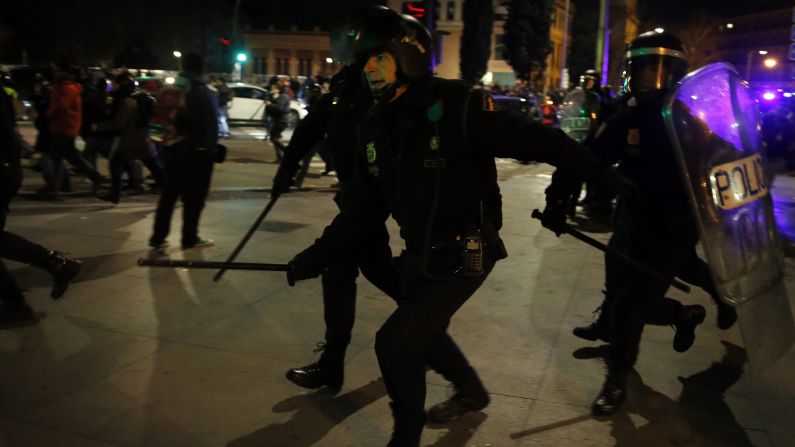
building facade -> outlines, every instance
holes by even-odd
[[[296,76],[331,76],[339,67],[330,62],[329,31],[317,28],[301,30],[293,26],[280,29],[271,26],[266,29],[245,31],[245,39],[250,58],[243,68],[244,79],[274,74]],[[463,31],[463,0],[436,0],[437,25],[440,60],[435,70],[441,78],[460,79],[460,62],[461,38]],[[560,88],[565,60],[564,51],[571,49],[571,22],[575,12],[573,0],[568,2],[568,17],[566,13],[567,0],[555,0],[551,15],[550,37],[552,49],[547,59],[547,67],[541,84],[545,91]],[[636,0],[610,0],[610,57],[611,83],[615,77],[625,43],[637,35]],[[491,53],[488,63],[485,82],[511,87],[516,81],[513,70],[506,60],[503,45],[504,26],[507,13],[503,0],[493,0],[495,16],[491,42]],[[396,11],[404,11],[403,4],[410,0],[387,0],[387,6]],[[563,37],[568,19],[568,36]]]
[[[324,76],[328,77],[334,74],[339,67],[331,62],[331,54],[329,42],[329,32],[316,27],[311,29],[301,30],[294,26],[287,29],[278,29],[271,26],[266,29],[260,30],[246,30],[245,37],[248,59],[243,68],[244,79],[258,78],[260,76],[281,75],[298,76]]]
[[[436,0],[438,5],[437,10],[437,30],[440,35],[437,41],[441,48],[441,60],[435,70],[441,78],[460,79],[460,63],[461,37],[463,33],[463,0]],[[503,0],[493,0],[495,15],[491,41],[491,52],[487,67],[486,83],[492,83],[504,86],[512,86],[516,81],[516,77],[504,54],[503,43],[504,26],[507,13]],[[560,83],[563,60],[563,48],[566,6],[566,0],[555,0],[551,18],[550,37],[552,50],[547,59],[547,68],[544,75],[543,85],[546,90],[556,88]],[[389,0],[386,5],[395,11],[401,11],[406,0]],[[570,2],[568,19],[570,25],[574,12],[573,1]],[[569,31],[566,48],[570,48],[571,40]]]

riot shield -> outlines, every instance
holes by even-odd
[[[574,140],[578,142],[583,142],[586,138],[591,130],[598,116],[599,112],[600,99],[596,93],[578,88],[567,94],[561,108],[557,113],[561,129]]]
[[[736,306],[748,356],[753,369],[759,373],[789,349],[795,339],[795,326],[783,281],[784,267],[781,245],[775,224],[768,180],[765,175],[765,161],[761,149],[761,115],[748,87],[730,64],[716,63],[691,73],[669,92],[663,112],[668,132],[676,154],[698,223],[703,249],[721,299],[731,305]]]

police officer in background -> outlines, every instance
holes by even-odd
[[[600,86],[601,78],[601,73],[593,69],[588,69],[581,75],[578,89],[584,93],[584,102],[580,104],[581,110],[590,120],[590,125],[582,145],[589,147],[598,128],[612,112],[609,97],[605,97]],[[586,196],[580,203],[584,208],[589,217],[608,221],[612,211],[612,203],[615,198],[615,194],[611,192],[590,184],[586,184]],[[568,216],[575,217],[577,202],[580,195],[575,193],[569,205]]]
[[[376,334],[375,349],[394,415],[394,429],[389,446],[418,446],[425,421],[425,377],[427,365],[452,382],[457,392],[452,398],[431,408],[427,416],[432,422],[449,422],[469,411],[479,411],[489,404],[489,395],[475,371],[446,330],[454,313],[476,292],[496,262],[507,255],[498,232],[502,224],[501,200],[494,157],[507,157],[551,163],[570,173],[572,177],[603,177],[618,183],[622,179],[594,162],[586,150],[558,130],[547,128],[523,116],[499,109],[491,97],[460,82],[434,78],[431,73],[431,39],[427,30],[415,19],[395,13],[371,20],[359,31],[355,44],[355,57],[364,67],[364,74],[376,104],[360,124],[353,185],[341,211],[316,242],[293,259],[288,281],[315,277],[331,265],[338,253],[344,253],[363,243],[359,235],[382,223],[390,214],[396,219],[406,246],[399,259],[400,291],[398,307]]]
[[[372,104],[372,98],[362,75],[362,65],[353,63],[352,44],[359,25],[369,16],[394,13],[383,6],[373,6],[356,12],[340,27],[332,33],[331,44],[334,60],[347,64],[333,77],[330,92],[320,98],[296,128],[273,182],[273,192],[279,194],[288,192],[299,169],[299,164],[321,140],[325,139],[337,166],[340,189],[334,199],[338,205],[343,205],[347,198],[353,174],[358,124]],[[365,242],[356,253],[350,252],[322,274],[324,316],[326,325],[325,342],[317,344],[322,353],[318,361],[308,365],[288,370],[286,376],[288,380],[302,387],[313,389],[325,386],[337,390],[342,386],[344,375],[344,356],[350,340],[355,317],[356,291],[356,278],[360,269],[366,278],[385,293],[397,300],[398,294],[397,278],[392,269],[392,253],[389,244],[389,235],[384,222],[376,222],[366,231]]]
[[[672,279],[676,275],[710,293],[719,305],[719,327],[728,328],[736,318],[732,308],[720,303],[707,267],[698,257],[695,250],[699,235],[675,157],[674,149],[668,137],[662,115],[663,103],[667,90],[686,74],[688,65],[681,42],[671,33],[648,32],[640,35],[628,47],[626,58],[628,94],[624,96],[618,112],[599,128],[590,147],[595,157],[605,163],[620,162],[620,169],[637,186],[638,196],[633,201],[619,200],[614,231],[608,245],[661,272]],[[696,327],[704,320],[705,310],[701,305],[684,306],[676,300],[664,297],[671,283],[656,281],[633,272],[619,260],[606,255],[605,298],[598,321],[590,326],[575,328],[574,335],[591,340],[601,338],[610,343],[607,378],[604,387],[592,405],[592,412],[598,416],[616,412],[626,397],[627,376],[636,362],[644,324],[673,325],[676,330],[673,343],[675,350],[683,352],[693,345]],[[548,200],[544,225],[559,232],[563,212],[555,200]],[[561,182],[556,173],[553,177],[552,187]]]

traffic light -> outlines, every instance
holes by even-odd
[[[402,3],[402,13],[407,14],[412,16],[422,23],[433,34],[435,29],[435,25],[437,17],[437,9],[438,5],[435,0],[425,0],[421,1],[411,1]]]
[[[425,1],[417,1],[413,2],[403,2],[403,13],[408,14],[412,16],[418,20],[422,22],[428,10]]]
[[[220,36],[219,39],[220,44],[224,47],[228,47],[231,43],[231,40],[226,36]]]
[[[236,60],[241,63],[243,63],[247,61],[247,54],[244,52],[238,52],[236,55]]]

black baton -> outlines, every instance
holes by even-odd
[[[291,267],[287,264],[247,263],[234,263],[215,261],[199,261],[183,260],[155,259],[139,258],[137,262],[139,266],[150,267],[184,268],[205,269],[216,269],[223,268],[227,270],[273,271],[289,271]]]
[[[669,282],[668,278],[658,271],[632,258],[627,255],[608,246],[588,236],[564,223],[563,230],[564,232],[606,253],[619,259],[627,265],[648,276],[662,282]],[[684,292],[688,293],[692,290],[689,286],[672,277],[670,280],[672,286]],[[536,219],[541,220],[543,213],[536,209],[530,215]]]
[[[280,194],[272,194],[270,201],[254,223],[226,261],[226,264],[231,264],[246,244],[256,230],[261,224],[264,219],[275,204]],[[221,265],[217,268],[221,269],[213,276],[213,281],[216,282],[222,277],[225,271],[232,268],[225,267],[223,263],[217,263]]]

